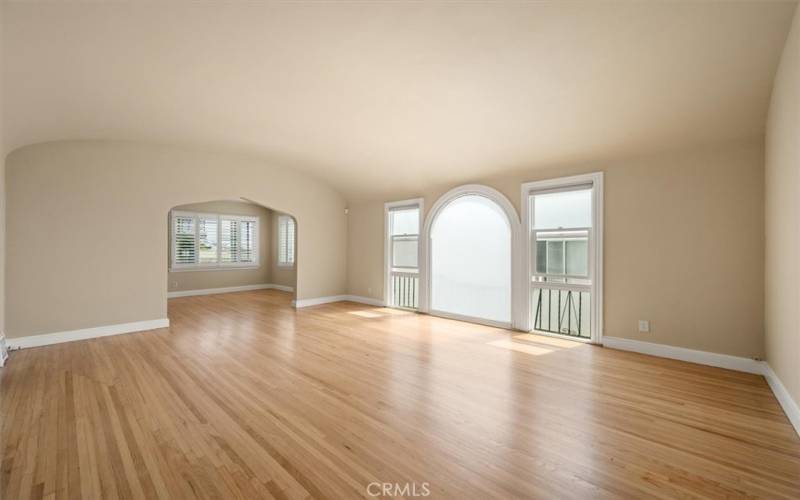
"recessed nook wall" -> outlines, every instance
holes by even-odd
[[[7,289],[15,291],[7,299],[7,336],[16,337],[163,318],[167,312],[167,268],[163,261],[168,242],[167,213],[172,207],[203,200],[245,199],[292,214],[298,222],[297,261],[304,263],[297,271],[296,298],[302,299],[345,294],[346,234],[345,204],[341,195],[326,184],[298,170],[247,157],[128,142],[98,141],[70,141],[39,144],[19,149],[8,155],[8,261]]]
[[[205,290],[225,289],[268,285],[294,293],[296,283],[296,261],[290,265],[278,265],[278,222],[283,213],[247,200],[224,200],[187,204],[174,207],[168,215],[168,243],[166,264],[169,268],[167,286],[169,294]],[[174,266],[176,260],[175,229],[175,218],[180,214],[197,214],[206,218],[212,214],[224,220],[220,223],[211,221],[213,235],[204,235],[205,242],[195,242],[193,235],[190,242],[191,254],[196,244],[208,247],[203,252],[212,253],[217,262],[209,262],[208,256],[201,257],[197,255],[198,266]],[[230,222],[226,222],[225,218],[242,218],[254,218],[256,222],[252,237],[248,238],[246,231],[239,231],[234,234],[240,240],[252,240],[256,255],[246,255],[246,249],[240,253],[247,256],[248,262],[231,262],[238,249],[229,250],[231,237]]]

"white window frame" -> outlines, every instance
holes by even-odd
[[[170,214],[170,272],[198,271],[244,269],[254,269],[260,267],[260,219],[256,216],[209,213],[172,210]],[[221,261],[222,241],[222,220],[232,220],[254,222],[253,247],[253,261],[224,263]],[[176,248],[175,233],[175,222],[177,217],[190,217],[194,218],[195,238],[195,263],[189,264],[175,263]],[[212,264],[199,264],[199,222],[201,218],[210,219],[217,218],[217,262]]]
[[[579,175],[524,183],[521,187],[522,227],[524,233],[523,244],[524,266],[526,282],[523,292],[525,299],[524,309],[526,313],[522,325],[524,330],[532,331],[531,317],[532,313],[531,294],[531,279],[533,275],[531,252],[531,193],[546,191],[567,191],[591,184],[592,194],[592,227],[589,240],[590,244],[589,275],[592,282],[591,286],[572,284],[565,285],[553,283],[548,285],[553,288],[588,288],[591,294],[591,339],[570,338],[573,340],[601,344],[603,336],[603,213],[604,206],[603,197],[603,171]]]
[[[278,226],[277,249],[276,262],[279,267],[292,268],[295,266],[296,258],[297,225],[292,216],[285,214],[278,215]],[[294,228],[293,233],[294,242],[293,242],[291,255],[289,255],[288,242],[288,234],[283,235],[281,231],[281,224],[285,220],[293,224]],[[283,245],[287,245],[286,254],[288,260],[282,261],[280,257],[280,247]]]
[[[420,293],[422,293],[422,277],[425,271],[423,269],[423,251],[422,253],[423,241],[422,231],[424,224],[424,198],[415,198],[384,203],[384,282],[383,299],[384,305],[390,306],[393,303],[391,293],[391,275],[392,269],[391,236],[391,221],[390,217],[393,210],[406,208],[411,209],[418,208],[418,251],[417,266]],[[421,297],[417,298],[419,306],[417,310],[421,310]]]
[[[520,303],[523,297],[522,290],[525,278],[518,271],[523,256],[519,250],[522,232],[519,218],[515,209],[507,197],[495,189],[485,185],[477,184],[469,184],[456,187],[445,193],[435,202],[430,211],[426,214],[422,242],[423,259],[421,270],[420,301],[420,311],[433,315],[497,327],[521,329],[522,315],[527,309]],[[462,196],[476,195],[485,197],[494,202],[503,210],[508,220],[511,233],[511,256],[510,260],[511,282],[510,323],[498,322],[485,319],[448,313],[431,309],[431,290],[432,280],[430,275],[431,257],[431,232],[435,219],[439,214],[449,203]]]

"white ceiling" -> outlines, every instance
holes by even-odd
[[[139,140],[239,151],[307,170],[329,181],[350,200],[379,199],[395,192],[412,192],[428,185],[460,182],[513,169],[634,154],[762,135],[771,83],[796,4],[768,2],[628,3],[431,3],[314,3],[300,4],[6,4],[4,15],[4,124],[7,149],[42,141],[87,138]]]

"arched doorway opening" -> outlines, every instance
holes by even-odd
[[[508,199],[491,187],[471,185],[454,189],[442,196],[433,207],[426,223],[428,284],[427,309],[432,314],[511,328],[513,322],[513,264],[515,256],[515,239],[520,229],[516,213]]]
[[[170,209],[168,225],[168,298],[265,289],[273,289],[286,294],[280,296],[288,305],[293,300],[296,287],[296,222],[293,216],[244,199],[232,200],[219,200],[179,205]]]

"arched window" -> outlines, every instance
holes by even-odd
[[[494,190],[481,186],[466,186],[454,190],[442,197],[432,211],[428,234],[429,238],[430,292],[429,308],[432,313],[473,319],[485,322],[507,325],[512,324],[512,258],[513,230],[509,212],[513,210],[507,200]],[[504,202],[502,207],[496,198]]]

